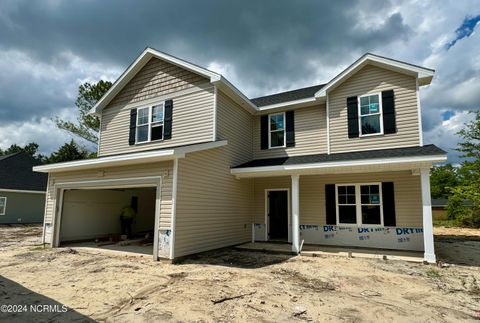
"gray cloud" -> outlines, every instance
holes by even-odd
[[[113,63],[125,66],[147,45],[178,55],[203,65],[207,64],[213,59],[234,64],[241,79],[248,80],[251,95],[263,94],[265,89],[278,88],[279,84],[296,82],[302,79],[313,78],[314,73],[305,62],[312,59],[338,64],[338,58],[354,53],[358,55],[381,44],[385,46],[394,40],[407,38],[410,28],[403,23],[401,14],[397,13],[387,16],[385,22],[376,28],[362,29],[357,26],[355,14],[350,9],[354,3],[350,1],[268,1],[256,2],[254,6],[246,6],[244,1],[219,1],[195,1],[146,1],[140,5],[135,1],[53,1],[48,4],[43,1],[17,1],[9,3],[8,18],[3,20],[0,30],[1,47],[21,50],[44,62],[67,65],[68,61],[58,60],[58,54],[64,51],[71,51],[87,60]]]
[[[365,52],[373,52],[436,68],[438,72],[431,87],[422,91],[425,130],[429,132],[428,138],[435,138],[435,131],[442,122],[440,112],[446,110],[463,111],[474,107],[478,103],[480,91],[469,91],[467,85],[478,80],[478,46],[474,46],[476,35],[460,40],[447,52],[445,47],[466,15],[476,8],[474,1],[468,0],[461,6],[454,0],[448,0],[440,6],[402,1],[299,1],[273,0],[249,2],[245,1],[159,1],[75,0],[51,0],[45,1],[3,0],[0,4],[0,119],[3,123],[0,132],[3,147],[22,138],[33,138],[46,146],[44,152],[56,148],[58,141],[32,137],[34,133],[57,133],[47,120],[62,111],[62,115],[68,118],[76,114],[73,106],[78,85],[86,80],[93,81],[103,78],[114,80],[147,45],[201,65],[217,69],[246,94],[252,97],[327,81]],[[32,129],[35,124],[39,126],[29,133],[16,134],[6,133],[6,129]],[[451,132],[445,132],[453,140]]]

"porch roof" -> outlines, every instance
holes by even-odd
[[[372,150],[330,154],[321,154],[262,159],[253,160],[232,168],[231,173],[238,177],[256,177],[273,176],[293,174],[300,174],[331,173],[371,171],[402,170],[428,167],[435,162],[442,162],[447,159],[446,152],[434,145],[425,145],[425,146]]]

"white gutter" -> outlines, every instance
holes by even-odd
[[[0,191],[5,192],[20,193],[24,193],[41,194],[45,194],[46,192],[46,191],[28,190],[12,189],[8,189],[0,188]]]
[[[133,164],[146,163],[159,161],[172,160],[176,158],[183,158],[188,153],[221,147],[227,145],[227,140],[219,141],[180,147],[168,149],[151,151],[120,155],[103,157],[93,159],[81,160],[69,162],[37,166],[33,167],[33,171],[47,173],[98,168],[99,167],[104,167],[121,166]]]
[[[274,104],[263,106],[257,108],[260,112],[268,110],[270,110],[278,108],[287,108],[294,105],[300,105],[304,104],[313,103],[317,101],[318,100],[314,97],[310,97],[308,98],[302,99]]]
[[[262,174],[263,176],[274,175],[281,175],[295,173],[301,173],[302,171],[321,170],[339,168],[343,168],[359,166],[374,166],[400,164],[419,163],[428,163],[443,162],[447,160],[447,156],[443,155],[430,155],[432,156],[408,157],[386,158],[370,159],[350,161],[326,162],[288,165],[267,166],[253,167],[235,168],[231,169],[231,174],[239,178],[244,177],[254,177],[258,174]]]

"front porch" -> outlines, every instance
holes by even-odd
[[[312,257],[333,256],[356,258],[363,258],[387,260],[398,260],[423,263],[423,252],[418,251],[395,250],[372,248],[350,247],[341,247],[321,245],[317,245],[307,244],[309,245],[304,245],[299,253],[302,256]],[[288,254],[295,254],[292,250],[292,245],[289,243],[251,242],[234,247],[238,250],[253,251],[269,253]]]
[[[443,156],[399,157],[364,159],[369,153],[368,151],[357,160],[343,161],[328,161],[334,157],[316,156],[309,157],[316,162],[305,163],[306,158],[294,157],[254,161],[231,170],[238,179],[251,178],[254,184],[254,216],[252,226],[252,243],[285,242],[289,245],[268,245],[268,249],[284,249],[288,247],[295,255],[304,252],[330,252],[361,255],[370,254],[390,257],[397,256],[417,258],[419,252],[423,254],[423,260],[432,263],[436,262],[434,247],[430,191],[430,168],[433,162],[442,160]],[[419,147],[418,152],[431,154],[432,147]],[[413,149],[399,149],[388,152],[397,154],[409,152]],[[257,244],[248,247],[262,250],[265,245]],[[387,151],[375,151],[379,154]]]
[[[423,253],[423,259],[431,263],[436,261],[433,242],[433,233],[430,197],[429,168],[424,168],[417,171],[401,171],[314,175],[294,175],[254,179],[255,194],[255,217],[252,226],[252,243],[287,242],[289,245],[269,244],[268,249],[284,249],[289,246],[291,252],[298,254],[302,252],[329,252],[333,250],[347,254],[371,254],[390,257],[399,251],[402,256],[412,257],[408,252]],[[352,194],[346,197],[353,199],[342,205],[342,190],[353,189]],[[363,190],[369,188],[372,192],[365,195]],[[264,248],[261,244],[250,248]],[[364,204],[366,197],[369,201]]]

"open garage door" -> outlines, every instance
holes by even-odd
[[[63,194],[63,206],[60,224],[60,246],[65,245],[101,248],[118,251],[130,252],[153,255],[153,242],[155,227],[155,210],[156,188],[148,187],[144,188],[91,189],[75,189],[65,190]]]
[[[155,260],[159,258],[158,241],[158,235],[161,193],[161,177],[150,177],[147,178],[103,180],[63,183],[56,184],[57,203],[55,213],[53,246],[69,246],[105,249],[117,252],[126,252],[152,255]]]

